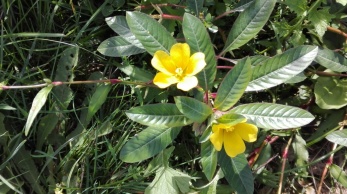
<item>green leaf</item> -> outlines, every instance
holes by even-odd
[[[169,165],[169,159],[173,152],[175,148],[176,147],[172,146],[166,149],[165,149],[152,159],[145,171],[144,174],[145,178],[147,174],[148,175],[152,175],[152,172],[160,167],[165,166],[163,167],[168,167]]]
[[[309,142],[308,145],[308,146],[313,145],[313,144],[318,142],[324,138],[325,136],[333,131],[333,129],[337,129],[339,125],[339,121],[340,123],[343,119],[345,114],[345,111],[342,109],[338,110],[333,111],[322,120],[318,127],[315,131],[306,141]]]
[[[45,190],[42,185],[44,185],[38,171],[38,169],[29,150],[27,150],[23,147],[19,148],[19,144],[18,147],[17,147],[12,150],[17,150],[16,154],[13,155],[12,162],[16,165],[17,173],[22,174],[20,175],[24,178],[23,182],[24,180],[30,186],[32,193],[42,194],[46,193]]]
[[[150,185],[146,188],[145,193],[146,194],[172,193],[172,194],[177,193],[188,193],[190,190],[190,181],[192,178],[188,175],[179,171],[177,171],[169,167],[160,167],[157,171],[154,179]]]
[[[187,7],[194,12],[196,16],[199,16],[200,12],[202,11],[204,0],[188,0],[187,3]]]
[[[332,164],[329,168],[331,174],[334,179],[336,179],[343,187],[347,187],[347,175],[345,171],[343,170],[345,169],[343,169],[338,166],[334,164]]]
[[[124,73],[130,77],[133,80],[145,82],[148,82],[153,79],[154,75],[148,71],[147,71],[144,69],[139,68],[133,65],[122,64],[116,63],[115,65]]]
[[[38,92],[33,101],[31,109],[30,109],[26,124],[25,125],[25,136],[27,136],[29,132],[31,126],[34,120],[41,109],[45,103],[47,99],[47,97],[53,87],[53,85],[46,86],[48,87],[43,88]]]
[[[295,107],[288,106],[284,105],[269,103],[249,103],[251,104],[246,104],[238,106],[230,111],[245,116],[246,118],[257,126],[262,128],[275,129],[286,129],[299,127],[307,124],[311,122],[314,118],[312,114],[305,110]]]
[[[86,98],[83,103],[88,105],[88,109],[83,109],[80,115],[79,122],[77,126],[67,137],[69,139],[83,132],[83,131],[88,125],[91,121],[93,117],[96,113],[102,106],[105,102],[112,87],[112,85],[108,84],[101,83],[99,84],[95,84],[94,86],[90,86],[91,88],[91,92],[86,94]],[[94,72],[89,78],[89,80],[92,80],[103,79],[102,75],[98,72]],[[78,139],[83,141],[84,136],[81,136],[82,139]]]
[[[222,53],[223,54],[229,51],[236,49],[245,44],[250,40],[255,37],[256,34],[261,30],[268,20],[277,0],[258,0],[251,3],[238,17],[234,23],[230,31]]]
[[[56,71],[55,72],[55,76],[54,81],[73,81],[75,76],[74,77],[73,71],[78,64],[79,58],[79,47],[70,47],[72,48],[65,49],[62,54],[59,60]],[[53,95],[59,103],[55,103],[55,106],[60,110],[66,110],[70,103],[73,98],[73,93],[71,88],[67,85],[61,85],[58,87],[54,87],[53,90]]]
[[[13,107],[8,105],[8,104],[1,103],[0,106],[0,110],[15,110],[17,109]]]
[[[155,20],[150,17],[146,14],[138,12],[126,12],[126,19],[128,24],[131,31],[135,36],[141,43],[148,53],[149,52],[152,56],[156,51],[161,50],[169,53],[171,46],[177,42],[166,29],[159,23]]]
[[[314,46],[300,46],[295,48],[290,49],[283,53],[265,61],[260,65],[253,68],[253,74],[246,91],[257,91],[273,87],[285,82],[301,72],[309,66],[316,56],[318,52],[318,47]]]
[[[218,156],[218,162],[230,186],[231,186],[235,189],[237,193],[248,194],[253,194],[254,190],[254,179],[246,158],[244,154],[240,154],[233,158],[228,157],[225,152],[223,148],[219,153]]]
[[[318,106],[323,109],[338,109],[347,105],[347,81],[345,80],[340,80],[339,78],[333,77],[319,77],[316,83],[314,88],[315,100]]]
[[[239,114],[235,114],[230,112],[227,113],[218,118],[217,121],[219,123],[223,123],[232,125],[236,124],[235,125],[243,121],[248,120],[245,117]]]
[[[310,12],[308,16],[308,20],[311,21],[314,26],[316,31],[320,37],[324,37],[323,36],[327,30],[327,28],[329,25],[332,19],[332,18],[336,17],[331,13],[329,11],[330,7],[322,7],[324,8],[314,9]]]
[[[330,134],[326,136],[326,139],[333,143],[335,143],[339,145],[342,145],[347,147],[347,129],[343,129],[345,130],[335,131]]]
[[[161,128],[175,127],[180,126],[184,126],[192,123],[193,121],[189,119],[181,113],[178,109],[175,104],[149,104],[151,105],[146,105],[138,107],[131,108],[130,110],[126,111],[126,115],[132,120],[141,124],[154,127]]]
[[[209,181],[211,181],[215,173],[217,166],[217,152],[213,146],[210,141],[207,141],[201,144],[201,164],[203,168],[203,170],[202,170]]]
[[[104,103],[105,102],[112,87],[111,85],[107,84],[101,84],[99,85],[98,85],[92,97],[89,102],[88,111],[87,118],[86,116],[86,121],[85,125],[87,125],[95,114],[101,107]]]
[[[245,59],[240,60],[230,72],[226,75],[221,84],[217,92],[217,95],[215,101],[215,108],[222,111],[225,111],[229,109],[234,105],[236,104],[243,94],[250,80],[252,74],[252,70],[250,60],[247,58],[243,58]]]
[[[322,49],[321,47],[318,51],[318,53],[315,59],[316,62],[330,70],[337,72],[343,72],[347,71],[347,59],[343,56],[340,54],[329,49]]]
[[[180,112],[193,121],[201,123],[206,120],[206,118],[212,114],[212,110],[211,107],[210,107],[204,103],[192,98],[182,96],[178,96],[174,98],[175,100],[176,105]]]
[[[106,56],[115,57],[128,56],[137,54],[145,52],[145,50],[136,46],[135,46],[127,40],[122,37],[118,36],[114,36],[116,37],[112,37],[105,40],[98,46],[97,50],[102,54]]]
[[[206,67],[197,75],[199,82],[200,86],[206,90],[212,90],[213,84],[216,74],[216,63],[215,54],[211,40],[207,31],[203,23],[196,17],[190,14],[185,13],[183,19],[182,28],[183,26],[183,31],[186,41],[191,48],[192,53],[197,52],[203,52],[205,55]]]
[[[283,3],[287,5],[289,9],[295,12],[298,16],[302,16],[306,11],[308,7],[307,6],[307,0],[287,0]]]
[[[181,127],[175,128],[158,128],[148,127],[135,136],[126,143],[122,149],[120,153],[120,159],[125,162],[131,163],[138,162],[145,160],[157,154],[166,148],[176,138],[180,131]]]
[[[309,154],[307,149],[305,140],[298,134],[296,134],[292,145],[296,159],[295,163],[297,167],[304,167],[309,158]],[[299,172],[306,173],[306,169],[302,168],[298,170]]]
[[[110,28],[127,41],[133,45],[139,48],[144,49],[143,45],[141,43],[130,30],[126,20],[126,17],[124,16],[113,16],[115,17],[110,17],[105,19],[105,20]]]
[[[59,120],[59,117],[55,114],[48,114],[41,118],[39,123],[36,135],[37,137],[36,147],[38,150],[42,150],[41,149],[49,134],[55,129],[57,124]]]

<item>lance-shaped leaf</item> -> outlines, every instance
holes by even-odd
[[[222,54],[240,47],[246,43],[250,40],[255,37],[255,36],[263,27],[268,20],[277,0],[258,0],[252,2],[238,17],[234,23],[230,31],[224,48]]]
[[[226,75],[221,84],[217,92],[217,95],[215,101],[215,108],[222,111],[225,111],[231,108],[240,99],[246,88],[250,80],[252,74],[252,70],[250,62],[251,61],[247,58],[243,58],[245,59],[240,60],[230,72]]]
[[[176,138],[180,131],[181,127],[171,128],[158,128],[148,127],[138,134],[131,139],[125,144],[120,153],[120,159],[125,162],[131,163],[138,162],[145,160],[157,154],[166,148]]]
[[[192,123],[193,121],[188,118],[179,111],[175,104],[150,104],[152,105],[147,105],[133,108],[127,111],[126,110],[126,115],[132,120],[141,124],[154,127],[160,128],[164,128],[182,126],[187,125]]]
[[[208,90],[212,89],[213,84],[216,74],[216,63],[215,54],[211,40],[207,31],[203,23],[196,17],[190,14],[186,13],[184,16],[182,26],[184,35],[186,39],[186,42],[190,45],[192,53],[197,52],[203,52],[205,55],[206,67],[197,75],[199,82],[200,86]]]
[[[192,11],[198,16],[202,10],[203,8],[204,0],[191,0],[187,1],[187,7]]]
[[[118,36],[114,36],[116,37],[112,37],[105,40],[98,46],[97,50],[102,54],[106,56],[115,57],[128,56],[137,54],[145,52],[145,50],[136,46],[135,46],[127,40],[122,37]]]
[[[338,181],[342,186],[346,188],[347,186],[347,175],[345,171],[345,169],[343,169],[335,164],[332,164],[329,168],[330,174],[331,172],[332,177]]]
[[[38,92],[33,101],[31,109],[30,109],[26,124],[25,125],[25,136],[27,136],[29,132],[31,126],[34,120],[41,109],[45,103],[47,99],[47,97],[53,87],[53,85],[46,86],[48,87],[43,88]]]
[[[326,139],[333,143],[335,143],[339,145],[342,145],[347,147],[347,129],[346,129],[339,131],[335,131],[330,134],[326,136]]]
[[[253,123],[257,126],[262,128],[275,129],[284,129],[300,127],[309,123],[314,119],[313,115],[307,111],[299,108],[284,105],[269,103],[249,103],[251,104],[246,104],[238,106],[230,111],[245,116],[249,121]]]
[[[144,49],[144,48],[140,42],[130,30],[126,20],[126,17],[124,16],[117,16],[113,17],[110,17],[105,19],[105,20],[110,28],[133,45],[139,48]]]
[[[223,172],[225,177],[228,181],[229,185],[233,187],[237,193],[248,194],[253,194],[254,190],[254,179],[246,158],[244,154],[240,154],[233,158],[228,157],[225,152],[223,148],[218,154],[218,162]]]
[[[135,36],[141,43],[148,53],[149,52],[152,56],[157,50],[162,50],[169,53],[170,49],[174,43],[176,43],[175,39],[171,35],[162,25],[155,20],[150,17],[146,14],[138,12],[126,12],[126,18],[127,22],[131,31]]]
[[[215,173],[217,165],[217,152],[213,146],[210,141],[207,141],[201,144],[201,162],[203,169],[203,171],[208,180],[211,181]]]
[[[347,71],[347,60],[345,57],[338,53],[328,49],[324,49],[320,48],[318,51],[318,53],[315,59],[316,62],[325,67],[333,71],[339,72],[343,72]]]
[[[337,109],[341,108],[346,105],[347,105],[347,81],[334,77],[319,77],[315,85],[314,90],[315,96],[315,100],[318,106],[323,109]]]
[[[212,114],[212,110],[211,107],[210,107],[204,103],[192,98],[181,96],[177,96],[179,97],[175,97],[175,101],[176,105],[180,112],[190,119],[196,122],[202,123],[206,118]]]
[[[318,47],[314,46],[301,46],[291,49],[290,49],[283,53],[265,61],[260,65],[253,68],[253,74],[246,91],[257,91],[273,87],[283,83],[290,79],[301,72],[309,66],[316,56],[318,52]]]
[[[232,113],[228,112],[230,113],[227,113],[218,118],[217,121],[219,123],[224,123],[230,125],[235,125],[241,122],[245,122],[247,119],[243,116],[239,114]]]

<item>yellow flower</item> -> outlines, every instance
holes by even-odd
[[[245,145],[244,141],[251,142],[252,142],[256,141],[257,137],[258,128],[254,125],[246,123],[244,121],[235,125],[225,124],[221,123],[212,125],[212,130],[213,134],[210,136],[210,140],[217,151],[221,150],[223,144],[224,144],[224,148],[228,156],[233,157],[245,151]]]
[[[172,46],[170,51],[170,55],[165,52],[160,50],[155,53],[151,62],[152,66],[159,71],[153,79],[153,83],[160,88],[165,88],[177,83],[177,88],[186,91],[190,90],[198,85],[198,81],[195,75],[201,71],[206,65],[204,52],[197,52],[190,56],[190,48],[188,44],[184,43],[177,43]]]

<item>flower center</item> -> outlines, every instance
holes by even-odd
[[[232,127],[224,128],[223,129],[227,132],[232,132],[234,129],[233,125]]]
[[[177,67],[175,71],[176,75],[175,75],[178,79],[182,79],[183,75],[183,69],[179,67],[178,69]]]

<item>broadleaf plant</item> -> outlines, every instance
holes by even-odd
[[[150,0],[140,1],[109,0],[103,1],[24,1],[2,0],[0,38],[1,95],[0,110],[0,193],[212,193],[314,193],[343,193],[342,186],[346,186],[345,159],[342,151],[346,147],[347,105],[347,49],[346,0],[331,1],[285,0],[233,0],[215,1],[211,0],[167,1]]]

